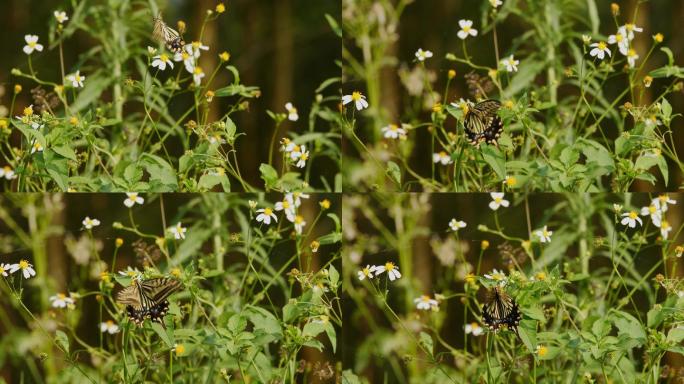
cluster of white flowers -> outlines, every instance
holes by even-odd
[[[355,91],[350,95],[343,95],[342,100],[343,106],[353,101],[356,109],[360,111],[364,109],[369,107],[368,103],[365,96],[359,91]]]
[[[275,222],[279,221],[275,213],[281,211],[285,214],[286,219],[290,222],[294,224],[295,232],[299,235],[301,235],[306,224],[307,224],[303,216],[298,213],[298,210],[301,205],[303,199],[308,199],[311,195],[300,192],[295,192],[291,193],[286,193],[282,201],[277,202],[273,208],[267,207],[256,210],[258,214],[256,217],[257,222],[262,222],[267,225],[271,225],[271,221]]]
[[[663,238],[667,239],[672,228],[664,216],[668,209],[668,205],[675,205],[677,201],[664,194],[652,199],[650,206],[642,207],[640,211],[641,216],[648,216],[654,225],[660,229]],[[622,215],[627,217],[624,217],[621,222],[624,225],[628,225],[634,229],[637,219],[641,225],[642,223],[639,217],[633,218],[635,212],[633,211]]]
[[[295,167],[299,168],[303,168],[305,167],[310,155],[310,152],[306,148],[305,144],[298,145],[288,138],[283,138],[280,142],[281,145],[280,150],[285,153],[287,158],[293,163]]]
[[[22,259],[19,263],[15,264],[10,264],[0,263],[0,276],[6,277],[10,274],[12,274],[20,270],[24,278],[28,279],[35,276],[36,272],[33,268],[32,264],[27,261]]]
[[[627,58],[627,61],[630,68],[635,68],[635,63],[639,56],[631,46],[631,44],[635,36],[635,32],[642,32],[644,29],[629,23],[622,26],[618,27],[617,33],[608,37],[608,42],[600,41],[589,46],[593,48],[590,52],[590,56],[599,58],[600,60],[604,59],[606,54],[610,57],[612,53],[607,44],[616,44],[620,53]],[[590,36],[583,36],[584,42],[590,42]]]
[[[371,279],[376,277],[385,272],[387,272],[388,276],[391,281],[401,278],[401,274],[399,271],[399,267],[392,262],[387,262],[383,265],[368,265],[364,268],[357,272],[358,280]]]

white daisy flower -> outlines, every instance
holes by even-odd
[[[674,205],[676,204],[676,200],[670,198],[667,194],[663,194],[652,200],[652,204],[654,205],[663,212],[666,212],[668,208],[668,205]]]
[[[652,221],[655,226],[660,227],[662,219],[662,212],[656,204],[653,203],[647,207],[642,207],[640,212],[641,216],[650,216]]]
[[[660,229],[663,239],[667,239],[670,231],[672,230],[672,228],[666,220],[662,220],[661,224],[660,225]]]
[[[300,192],[294,192],[289,195],[290,196],[286,195],[286,198],[290,198],[295,207],[299,207],[302,203],[301,199],[308,199],[311,195]]]
[[[619,50],[622,55],[627,56],[629,48],[629,39],[623,34],[619,32],[614,35],[610,35],[608,39],[608,43],[611,44],[617,44]]]
[[[288,120],[293,121],[297,121],[299,117],[297,109],[295,108],[291,102],[285,103],[285,107],[288,113]]]
[[[304,219],[301,215],[296,215],[294,219],[294,224],[295,232],[299,235],[301,235],[304,227],[306,225],[306,221]]]
[[[403,128],[395,124],[390,124],[380,129],[382,130],[384,138],[394,139],[398,139],[406,135],[406,130]]]
[[[84,86],[83,82],[86,78],[87,77],[80,75],[80,70],[75,72],[77,73],[67,75],[66,77],[67,81],[71,83],[72,87],[77,88],[82,87]]]
[[[462,110],[464,115],[468,112],[473,103],[468,100],[463,100],[465,99],[461,98],[456,102],[452,102],[450,105],[456,108],[458,108]]]
[[[5,277],[9,276],[8,275],[9,270],[10,272],[11,266],[10,264],[0,263],[0,275]]]
[[[473,322],[465,325],[465,330],[466,334],[471,334],[474,336],[478,336],[483,334],[484,333],[484,329],[477,323]]]
[[[618,27],[618,33],[620,33],[627,37],[630,41],[634,39],[634,36],[635,38],[634,32],[642,32],[644,28],[637,27],[637,26],[633,24],[628,23],[623,26]]]
[[[172,70],[173,68],[173,63],[172,61],[166,53],[162,54],[154,57],[152,63],[152,67],[155,67],[162,71],[166,70],[167,64]]]
[[[275,214],[274,215],[273,210],[274,209],[266,207],[268,208],[263,208],[256,211],[258,214],[256,218],[257,222],[262,222],[267,225],[270,225],[272,219],[276,222],[277,222],[277,218]]]
[[[173,60],[177,62],[181,62],[182,61],[187,72],[192,74],[194,72],[195,66],[195,59],[192,55],[191,53],[187,52],[187,50],[183,50],[182,52],[175,53]]]
[[[416,305],[416,308],[420,310],[431,310],[435,311],[439,309],[439,304],[437,300],[431,298],[430,296],[426,295],[421,295],[421,296],[413,300]]]
[[[510,205],[509,201],[504,199],[504,193],[498,192],[491,192],[490,195],[493,200],[489,204],[489,208],[493,210],[497,210],[500,206],[507,207]]]
[[[491,273],[482,275],[485,277],[485,278],[499,282],[503,282],[507,281],[507,277],[505,273],[496,269],[493,269]]]
[[[21,269],[23,275],[25,279],[28,279],[36,275],[36,271],[33,268],[32,264],[25,260],[21,260],[18,264],[13,264],[9,266],[9,273],[13,273]]]
[[[536,236],[539,237],[541,243],[551,242],[551,236],[553,232],[548,230],[546,224],[541,230],[537,230],[535,233]]]
[[[144,198],[143,198],[137,193],[132,192],[128,192],[127,194],[126,192],[127,197],[124,201],[124,205],[129,208],[133,207],[136,203],[142,205],[144,202]]]
[[[401,278],[401,274],[399,271],[399,267],[397,266],[392,262],[388,262],[383,265],[377,266],[376,267],[375,276],[377,276],[383,273],[383,272],[387,272],[390,280],[393,281],[397,279]]]
[[[422,48],[420,48],[416,51],[415,56],[417,59],[418,60],[422,62],[429,58],[433,57],[433,53],[431,51],[427,50],[424,51]]]
[[[85,228],[89,230],[101,224],[99,220],[97,219],[92,219],[88,217],[90,216],[87,216],[83,219],[82,224]]]
[[[600,42],[591,44],[590,47],[594,47],[590,52],[590,56],[594,57],[598,57],[601,61],[605,58],[605,54],[608,54],[609,58],[611,56],[611,52],[608,48],[606,43],[602,41]]]
[[[513,54],[507,58],[501,61],[501,65],[505,67],[508,73],[509,72],[517,72],[518,70],[517,66],[519,63],[519,61],[514,59],[514,58]]]
[[[72,306],[75,304],[75,300],[73,298],[62,293],[58,293],[58,294],[51,296],[49,299],[53,308],[65,308],[68,306]]]
[[[634,68],[636,60],[639,59],[639,56],[633,48],[630,48],[628,51],[627,56],[627,60],[630,68]]]
[[[457,232],[459,229],[464,228],[467,226],[467,223],[463,221],[457,220],[454,218],[452,218],[448,224],[451,230],[455,232]]]
[[[196,86],[200,86],[202,78],[206,77],[201,67],[197,66],[192,70],[194,83]]]
[[[208,136],[208,140],[210,144],[225,144],[226,142],[226,140],[222,138],[223,137],[219,134],[218,133]]]
[[[285,198],[281,202],[276,202],[274,207],[276,211],[284,211],[284,212],[288,218],[292,217],[294,221],[295,211],[295,207],[292,201],[292,194],[286,194]]]
[[[474,22],[470,20],[461,19],[458,23],[461,29],[461,30],[458,31],[457,36],[462,40],[466,39],[469,35],[474,37],[477,36],[478,32],[476,29],[472,28],[473,23]]]
[[[440,151],[439,153],[433,153],[433,162],[436,163],[440,163],[443,165],[447,165],[453,163],[453,161],[449,155],[444,151]]]
[[[17,176],[14,171],[11,167],[7,165],[1,168],[0,169],[0,178],[4,178],[3,177],[7,180],[11,180],[17,178]]]
[[[107,332],[107,333],[111,334],[115,334],[119,332],[119,326],[111,320],[108,320],[105,322],[100,323],[100,331],[103,333]]]
[[[639,217],[636,211],[631,211],[622,214],[623,219],[621,220],[621,224],[629,226],[631,228],[635,228],[638,221],[639,225],[643,225],[642,221]]]
[[[357,110],[361,111],[362,110],[369,107],[369,105],[364,95],[357,91],[353,91],[351,95],[343,95],[342,100],[343,106],[353,101]]]
[[[27,44],[23,48],[24,53],[28,55],[32,54],[34,50],[41,52],[44,48],[43,45],[38,43],[39,36],[35,35],[25,35],[25,40]]]
[[[59,24],[63,24],[65,21],[69,20],[69,18],[66,13],[67,12],[61,11],[54,11],[54,13],[53,13],[55,18]]]
[[[174,226],[170,228],[169,227],[169,232],[171,232],[176,240],[183,239],[185,239],[185,233],[187,232],[187,228],[182,226],[181,222],[179,222]]]
[[[308,159],[310,152],[305,150],[305,145],[302,145],[298,154],[297,158],[298,162],[294,165],[299,168],[303,168],[306,166],[306,162]]]
[[[37,140],[33,145],[30,153],[32,154],[36,152],[42,152],[44,149],[42,145]]]
[[[137,268],[131,268],[129,265],[126,270],[120,271],[117,273],[120,275],[136,279],[143,275],[142,274]]]
[[[361,281],[367,278],[370,280],[375,276],[373,274],[376,272],[377,266],[375,266],[367,265],[366,267],[357,272],[358,279]]]
[[[185,47],[188,53],[192,54],[195,59],[199,58],[201,54],[201,51],[208,51],[209,47],[202,44],[202,43],[198,41],[194,41],[190,44],[187,44]]]

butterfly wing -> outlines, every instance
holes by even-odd
[[[505,326],[513,331],[517,334],[517,327],[521,319],[521,314],[518,306],[514,299],[507,294],[499,287],[495,287],[495,289],[491,292],[489,297],[482,310],[483,316],[483,322],[491,329],[496,331]]]
[[[154,18],[154,22],[153,37],[158,41],[165,44],[167,48],[171,51],[175,53],[180,53],[184,47],[185,43],[178,32],[166,24],[161,17],[161,15]]]
[[[483,142],[490,144],[497,145],[497,141],[503,129],[502,119],[498,116],[497,112],[501,106],[500,102],[496,100],[486,100],[476,104],[470,109],[466,115],[464,121],[465,132],[468,140],[471,144],[477,147]]]
[[[156,304],[166,300],[170,295],[182,288],[182,283],[177,280],[169,278],[157,278],[143,281],[141,284],[142,291]]]

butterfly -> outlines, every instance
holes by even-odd
[[[161,13],[158,16],[154,18],[154,26],[153,35],[155,39],[165,44],[167,48],[171,51],[175,53],[180,53],[184,47],[185,43],[178,32],[166,24],[161,17]]]
[[[163,317],[167,312],[169,308],[169,303],[167,299],[171,294],[183,288],[180,281],[169,278],[156,278],[145,280],[135,279],[132,285],[125,288],[118,292],[116,298],[117,302],[126,305],[127,313],[129,317],[136,325],[141,326],[146,318],[163,325]]]
[[[497,145],[497,140],[503,130],[503,123],[497,113],[502,104],[496,100],[486,100],[476,104],[467,111],[465,116],[464,123],[465,131],[468,141],[473,145],[477,147],[483,142],[491,144]]]
[[[482,311],[483,321],[491,330],[496,331],[504,326],[513,331],[517,334],[517,327],[522,317],[518,305],[513,298],[508,295],[501,286],[496,286],[493,290],[489,291],[487,300],[483,305]]]

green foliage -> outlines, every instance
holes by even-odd
[[[272,114],[274,124],[256,137],[272,137],[271,141],[261,139],[260,152],[268,153],[266,159],[254,158],[255,164],[239,164],[237,153],[241,154],[250,135],[234,123],[237,116],[244,114],[261,94],[259,86],[242,83],[238,67],[228,64],[231,56],[218,45],[207,52],[200,44],[206,27],[223,17],[220,13],[209,10],[200,25],[190,27],[185,39],[192,54],[177,58],[160,44],[158,48],[148,47],[152,40],[152,17],[160,11],[156,1],[147,2],[141,7],[129,1],[99,1],[74,1],[75,8],[67,11],[70,18],[62,24],[51,19],[49,38],[44,51],[26,55],[20,51],[15,54],[27,57],[27,65],[12,70],[13,81],[27,89],[32,86],[33,109],[15,111],[16,90],[10,108],[12,118],[0,120],[0,159],[17,177],[11,181],[3,181],[4,189],[15,191],[80,191],[201,192],[205,191],[310,190],[340,191],[341,187],[337,181],[340,158],[339,118],[336,113],[339,78],[328,79],[317,89],[299,130],[279,133],[280,127],[287,118],[287,112]],[[94,47],[75,58],[64,57],[64,47],[77,36],[88,36]],[[280,134],[306,150],[308,158],[295,160],[292,153],[280,151],[274,145]],[[52,64],[59,68],[63,79],[47,78],[33,70],[33,64],[51,58],[60,60]],[[275,171],[263,185],[252,185],[243,175],[260,164]],[[78,71],[85,79],[79,87],[73,85],[68,76]],[[312,171],[312,162],[334,165],[321,174],[319,165]],[[166,68],[154,67],[163,59],[167,59]],[[274,153],[282,152],[282,159],[272,158]]]
[[[683,68],[676,66],[673,51],[662,45],[663,35],[646,36],[637,26],[628,32],[645,4],[639,1],[634,12],[624,12],[610,20],[607,4],[584,0],[559,1],[511,0],[496,8],[485,0],[469,2],[454,17],[471,18],[479,34],[458,39],[458,18],[450,22],[451,27],[415,28],[424,24],[425,4],[406,0],[344,0],[344,72],[349,83],[345,95],[359,90],[368,97],[369,109],[361,111],[346,107],[344,133],[351,144],[345,153],[345,174],[349,190],[426,191],[480,191],[503,190],[596,192],[632,190],[636,183],[653,191],[677,188],[673,175],[682,172],[684,165],[677,152],[672,122],[677,116],[667,99],[682,89]],[[465,106],[484,99],[499,99],[503,105],[498,113],[504,123],[504,132],[496,148],[468,144],[463,126]],[[620,50],[616,44],[608,44],[611,54],[602,60],[591,55],[592,43],[607,42],[610,35],[620,35],[627,44]],[[420,48],[437,45],[449,51],[438,51],[424,61],[415,59],[413,53]],[[407,131],[397,138],[384,137],[382,128],[391,124],[400,125]],[[442,151],[452,160],[447,165],[432,158]],[[667,64],[656,69],[661,54],[667,55]],[[509,58],[519,61],[515,69],[506,67]],[[451,13],[454,9],[441,4],[437,7]],[[628,56],[633,53],[640,56],[632,64]],[[466,100],[466,87],[471,100]]]
[[[10,379],[22,377],[28,382],[194,382],[309,382],[314,376],[332,378],[341,374],[337,344],[342,324],[340,302],[340,197],[327,196],[206,194],[202,195],[144,195],[145,204],[124,208],[122,195],[62,195],[10,194],[0,197],[0,228],[7,233],[3,237],[4,262],[19,262],[24,249],[32,251],[24,257],[38,274],[26,280],[20,270],[0,279],[0,314],[4,320],[0,360],[12,366]],[[140,328],[129,319],[124,306],[116,302],[116,293],[137,278],[145,279],[163,276],[180,280],[184,287],[169,298],[170,306],[163,325],[146,320]],[[90,217],[101,219],[101,224],[90,229],[67,223],[58,226],[53,219],[114,203],[129,212],[127,222],[111,222],[120,215],[115,211],[90,211]],[[268,225],[257,221],[258,209],[274,206],[273,199],[290,202],[289,220],[282,210],[276,212],[278,220]],[[46,254],[48,238],[60,236],[74,260]],[[63,308],[54,305],[60,290],[70,303]],[[187,229],[179,239],[166,225],[177,226]],[[100,327],[119,326],[112,332],[100,331]],[[295,227],[300,217],[306,221],[300,231]],[[58,268],[69,273],[62,277],[53,272]],[[30,219],[36,226],[24,224]]]
[[[674,354],[683,354],[684,288],[680,265],[684,249],[677,241],[684,226],[668,227],[681,214],[680,195],[652,197],[642,194],[614,196],[605,194],[527,195],[504,195],[512,204],[493,211],[487,206],[491,196],[480,194],[384,194],[347,196],[344,202],[345,234],[344,254],[346,289],[349,300],[345,312],[345,327],[356,331],[344,344],[349,382],[500,383],[558,383],[571,379],[580,382],[658,383],[664,377],[674,378]],[[522,317],[515,333],[510,329],[489,330],[483,319],[482,308],[487,290],[499,285],[518,303]],[[386,271],[358,279],[365,267],[383,266],[390,261],[401,271],[401,279],[388,280]],[[623,223],[632,211],[639,212],[646,209],[633,229]],[[456,231],[450,228],[451,214],[467,223]],[[550,241],[541,241],[542,230],[547,230]],[[427,309],[418,306],[427,302],[425,297],[434,301]]]

